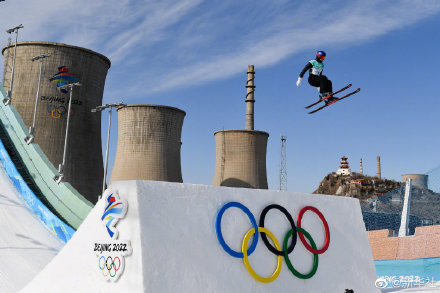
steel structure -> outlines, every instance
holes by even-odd
[[[281,141],[280,160],[280,172],[279,176],[280,180],[280,185],[279,189],[285,191],[287,191],[287,170],[286,151],[287,137],[285,136],[281,136]]]

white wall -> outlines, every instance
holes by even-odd
[[[352,288],[356,293],[369,292],[378,292],[374,286],[376,274],[368,239],[365,230],[358,201],[352,198],[273,191],[147,181],[121,181],[112,183],[110,189],[117,192],[122,199],[128,200],[128,209],[125,218],[119,220],[117,227],[119,231],[119,240],[130,240],[133,251],[131,255],[125,257],[125,270],[117,282],[105,281],[98,268],[98,258],[93,251],[93,243],[108,238],[105,228],[100,219],[105,205],[104,200],[99,202],[72,239],[55,259],[23,292],[108,292],[113,289],[122,292],[322,292],[339,293]],[[316,274],[308,280],[297,279],[288,269],[283,259],[280,276],[271,283],[260,283],[250,276],[241,259],[231,257],[223,250],[217,238],[215,224],[218,210],[228,201],[237,201],[247,206],[259,223],[260,214],[265,206],[275,203],[285,207],[291,214],[296,224],[299,211],[305,206],[312,205],[320,210],[329,224],[331,239],[329,249],[319,256],[319,264]],[[238,208],[230,208],[223,214],[222,229],[225,240],[235,250],[239,250],[244,235],[251,227],[248,218]],[[251,265],[258,274],[265,276],[272,274],[276,265],[276,257],[268,251],[260,237],[256,250],[249,258]],[[281,243],[290,227],[284,215],[272,209],[266,216],[265,225]],[[322,223],[316,215],[309,211],[303,216],[302,227],[310,233],[320,249],[326,237]],[[298,237],[296,248],[289,256],[295,268],[303,274],[311,269],[313,257],[304,247]]]

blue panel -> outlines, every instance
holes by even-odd
[[[378,276],[387,280],[387,287],[403,287],[404,284],[412,283],[412,288],[422,284],[426,285],[430,282],[440,282],[440,257],[435,258],[412,259],[392,260],[385,260],[375,261],[376,271]]]
[[[8,154],[3,144],[0,139],[0,160],[8,175],[24,200],[28,204],[30,208],[53,233],[58,236],[59,239],[66,243],[73,235],[75,231],[73,228],[63,222],[48,209],[34,194],[23,179],[15,167],[15,166]]]

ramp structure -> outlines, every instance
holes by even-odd
[[[12,162],[8,159],[2,144],[0,140],[0,258],[1,262],[0,271],[0,291],[3,293],[13,293],[17,292],[27,284],[45,267],[64,245],[62,239],[70,238],[70,233],[73,234],[73,230],[62,223],[52,214],[31,194],[25,191],[26,187],[24,182],[16,173],[12,173],[11,166]],[[33,207],[39,207],[35,210],[29,206],[28,201],[32,201]],[[46,226],[42,224],[45,222]]]
[[[6,106],[0,102],[0,136],[3,142],[8,142],[7,152],[13,152],[14,164],[20,163],[22,168],[21,173],[27,173],[26,181],[32,184],[33,190],[38,192],[40,200],[55,214],[76,230],[94,205],[81,195],[70,183],[66,182],[57,183],[52,179],[59,174],[37,143],[27,145],[24,139],[29,136],[29,132],[17,110],[13,105]],[[6,98],[6,93],[0,84],[0,99]]]
[[[240,188],[221,187],[152,181],[115,181],[110,186],[65,247],[22,292],[241,292],[292,292],[292,288],[297,292],[344,292],[346,288],[357,292],[379,292],[374,285],[377,278],[372,256],[358,201],[353,198]],[[283,246],[289,247],[287,257],[275,255],[263,239],[263,234]],[[262,233],[253,234],[255,227]],[[240,256],[234,257],[234,251]]]

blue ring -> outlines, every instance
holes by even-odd
[[[253,215],[247,207],[240,203],[236,202],[229,202],[222,207],[219,211],[217,215],[216,222],[216,232],[218,240],[226,252],[232,256],[238,258],[244,258],[243,252],[237,252],[231,249],[226,243],[222,235],[221,228],[221,221],[223,214],[227,209],[231,207],[235,207],[241,209],[249,218],[255,230],[255,234],[254,234],[252,243],[247,253],[249,257],[252,254],[257,246],[258,240],[258,226],[256,221]]]
[[[100,265],[100,259],[103,258],[104,258],[105,261],[105,257],[103,256],[101,256],[98,261],[98,265],[101,270],[103,270],[105,265],[105,263],[101,269]]]

